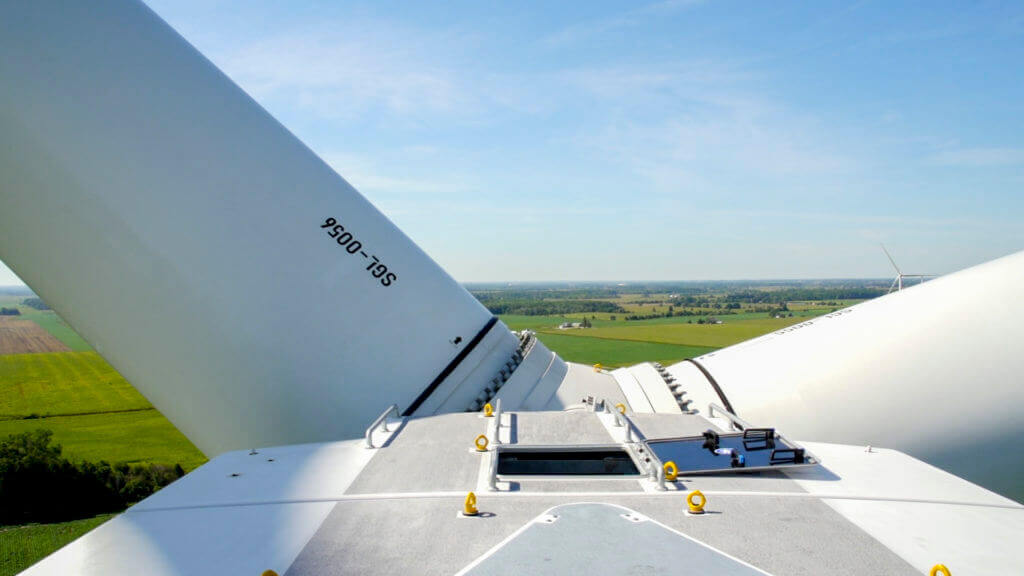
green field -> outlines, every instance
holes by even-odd
[[[22,316],[33,321],[67,346],[73,351],[91,351],[92,349],[86,341],[80,336],[62,319],[52,310],[42,311],[35,310],[27,307],[19,306]]]
[[[598,325],[588,329],[558,331],[570,337],[585,337],[593,339],[607,339],[719,348],[735,344],[798,323],[807,319],[800,317],[774,319],[763,317],[731,321],[727,316],[723,318],[724,324],[689,324],[684,321],[670,322],[637,321],[618,323],[614,326]]]
[[[833,308],[809,304],[804,306],[796,306],[790,311],[793,317],[771,318],[765,312],[744,312],[716,315],[723,324],[700,324],[697,316],[676,316],[626,321],[623,314],[597,313],[585,313],[558,315],[500,315],[501,320],[513,330],[533,329],[547,346],[568,361],[616,367],[650,361],[672,363],[697,356],[790,326],[816,316],[830,312]],[[580,322],[584,317],[592,324],[591,328],[562,330],[557,327],[564,322]]]
[[[586,364],[594,364],[599,363],[607,367],[616,367],[632,365],[647,361],[653,361],[665,364],[677,362],[713,351],[715,348],[695,346],[682,346],[670,344],[605,339],[582,336],[548,333],[538,333],[538,338],[548,347],[559,354],[564,360]]]
[[[14,576],[58,549],[83,535],[113,517],[115,515],[102,515],[94,518],[51,524],[33,524],[22,526],[0,528],[0,576]]]
[[[88,343],[80,336],[61,318],[53,310],[38,310],[20,303],[24,298],[4,295],[0,297],[0,306],[10,308],[17,308],[23,318],[30,319],[63,343],[73,351],[88,351],[92,350]]]
[[[109,462],[179,464],[187,471],[197,467],[207,460],[162,414],[152,408],[143,411],[106,413],[77,416],[55,417],[37,419],[0,421],[0,436],[25,432],[41,428],[53,430],[55,442],[62,445],[64,455],[71,461],[87,460],[94,461],[105,460]]]
[[[63,445],[65,456],[72,460],[105,460],[109,462],[181,464],[187,471],[205,462],[203,455],[137,391],[95,352],[62,352],[58,353],[0,355],[0,436],[44,428],[54,431],[54,441]]]
[[[0,419],[16,419],[35,414],[39,416],[81,414],[130,410],[151,409],[151,404],[95,352],[62,352],[58,353],[0,355]]]
[[[72,460],[83,460],[134,463],[180,464],[188,471],[206,462],[206,458],[129,383],[100,356],[62,319],[52,310],[41,311],[20,304],[22,297],[0,297],[0,305],[18,308],[23,318],[32,320],[70,348],[72,352],[0,355],[0,436],[44,428],[54,432],[54,441],[63,446],[65,456]]]

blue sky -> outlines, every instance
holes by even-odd
[[[878,245],[885,242],[906,272],[946,273],[1024,248],[1024,3],[772,2],[540,3],[246,2],[150,0],[149,5],[387,214],[458,280],[640,280],[889,276],[890,268]],[[0,270],[0,286],[12,278]]]

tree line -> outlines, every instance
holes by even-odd
[[[543,315],[561,315],[577,313],[620,313],[626,311],[620,306],[612,302],[595,300],[489,300],[480,301],[494,314]]]
[[[38,310],[49,310],[50,308],[47,304],[37,297],[33,297],[31,298],[26,298],[22,300],[21,304]]]
[[[41,429],[9,436],[0,442],[0,524],[22,524],[30,522],[56,522],[90,517],[103,513],[118,512],[143,499],[185,474],[180,464],[170,466],[155,464],[144,465],[112,464],[105,462],[71,462],[62,455],[62,446],[52,443],[52,431]]]

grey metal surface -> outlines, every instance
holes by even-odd
[[[452,575],[510,535],[527,522],[559,502],[555,499],[538,497],[523,499],[490,499],[481,493],[478,505],[482,516],[471,518],[458,517],[464,503],[461,498],[429,498],[398,500],[349,501],[338,504],[290,567],[285,576],[397,575]]]
[[[674,497],[650,495],[599,496],[525,496],[504,495],[496,497],[480,492],[478,505],[484,516],[476,518],[459,518],[462,498],[438,497],[339,502],[287,572],[287,576],[330,576],[350,574],[455,574],[540,514],[554,506],[582,502],[596,502],[622,505],[774,575],[817,576],[824,574],[847,574],[901,576],[921,573],[819,500],[803,497],[710,495],[705,516],[695,517],[685,513],[684,493]],[[629,557],[643,552],[620,546],[615,549]],[[598,571],[593,573],[621,573],[616,571]]]
[[[576,363],[568,363],[569,375],[562,383],[553,396],[549,399],[545,409],[550,410],[560,410],[566,407],[580,403],[590,395],[598,400],[604,399],[613,406],[618,403],[626,403],[626,398],[614,377],[607,373],[594,371],[592,367]]]
[[[677,493],[643,494],[643,481],[619,479],[514,479],[512,490],[501,493],[477,492],[483,518],[457,518],[463,497],[436,495],[395,498],[392,493],[475,490],[479,481],[481,457],[471,451],[472,439],[486,429],[487,421],[476,414],[455,414],[410,420],[377,452],[346,494],[382,495],[365,501],[340,501],[287,573],[291,575],[334,574],[454,574],[548,508],[569,503],[596,502],[623,505],[772,574],[813,575],[833,573],[902,575],[919,573],[891,551],[816,498],[807,497],[802,489],[785,475],[773,472],[684,477],[676,484]],[[520,412],[507,414],[516,425],[512,435],[518,445],[608,444],[612,440],[596,414],[582,409],[564,412]],[[646,436],[654,428],[678,430],[689,425],[703,431],[708,422],[692,414],[635,419]],[[708,513],[699,518],[685,514],[685,492],[697,488],[708,493]],[[616,548],[631,561],[647,559],[641,547]],[[666,566],[654,564],[653,573]],[[656,536],[651,546],[662,545]],[[621,572],[612,568],[598,573]]]
[[[471,452],[476,436],[485,432],[489,421],[474,413],[461,413],[409,419],[394,434],[386,445],[379,450],[345,493],[353,494],[397,492],[417,492],[451,490],[475,489],[482,455]]]
[[[761,495],[709,495],[705,513],[702,517],[685,514],[685,492],[678,499],[630,498],[614,499],[620,503],[773,574],[789,575],[857,574],[862,575],[919,576],[920,572],[883,545],[819,500],[810,498]]]
[[[720,433],[724,432],[700,415],[678,414],[649,414],[639,413],[629,416],[641,431],[646,439],[669,438],[688,436],[699,436],[706,430],[710,429]]]
[[[581,409],[576,410],[553,412],[516,412],[515,440],[517,444],[547,445],[588,444],[608,444],[613,440],[596,415],[590,410]]]
[[[628,509],[606,504],[583,503],[558,506],[548,512],[547,517],[536,521],[466,573],[476,576],[514,574],[659,574],[737,576],[752,576],[765,574],[701,543],[633,514]]]

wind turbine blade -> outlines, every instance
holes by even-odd
[[[900,276],[897,276],[893,281],[887,293],[891,293],[899,280]]]
[[[895,262],[891,255],[883,244],[879,244],[885,253],[890,262],[898,274],[902,275],[901,271]]]

